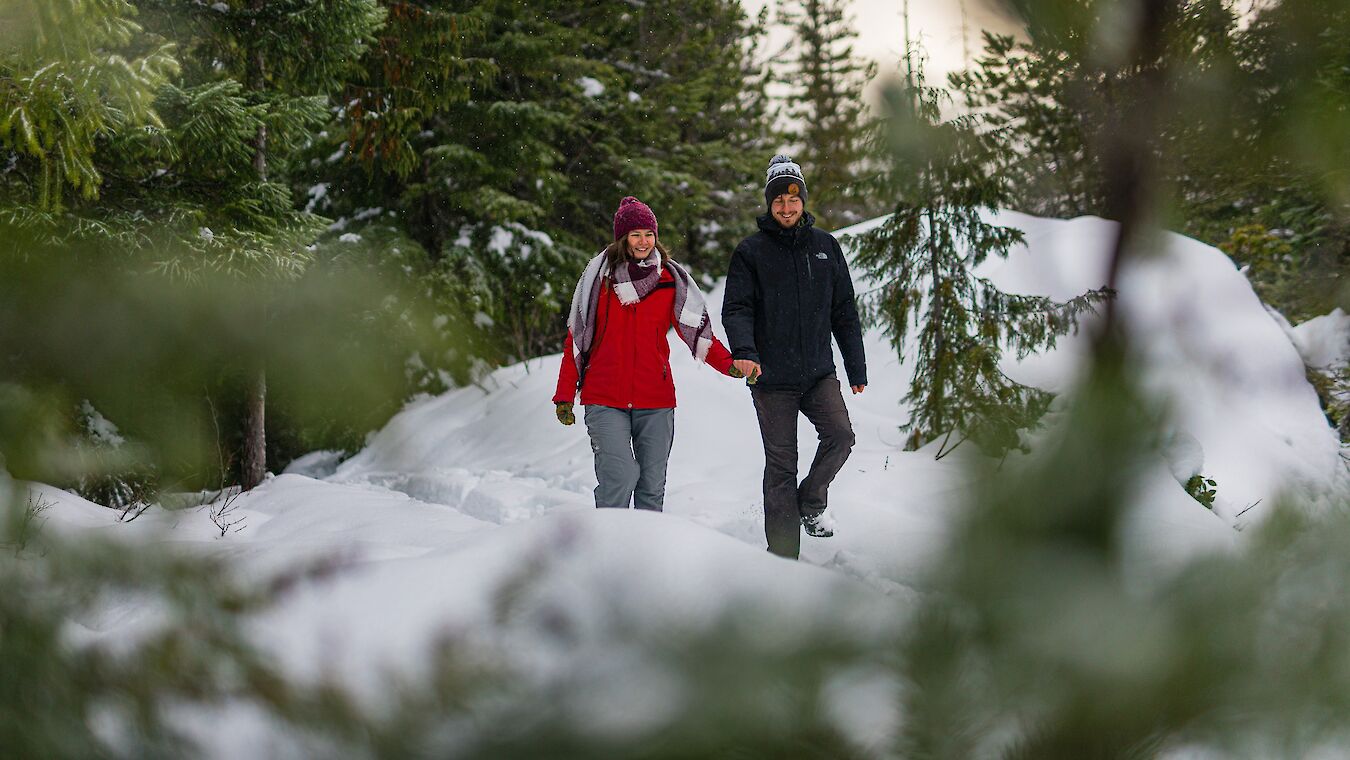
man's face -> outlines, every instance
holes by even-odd
[[[798,194],[782,194],[773,199],[771,206],[771,214],[778,224],[785,228],[790,228],[796,225],[803,212],[803,202]]]

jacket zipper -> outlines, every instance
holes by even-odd
[[[631,410],[634,406],[639,345],[637,339],[637,313],[641,302],[631,305],[632,313],[628,321],[629,329],[628,340],[633,349],[630,355],[630,365],[628,369],[628,374],[630,382],[629,400],[627,407]]]
[[[797,314],[796,325],[798,336],[798,355],[804,362],[806,357],[805,351],[804,332],[802,321],[802,300],[801,295],[802,285],[800,281],[800,271],[798,264],[797,252],[799,235],[799,230],[794,230],[791,239],[790,249],[794,265],[794,293],[797,305],[796,314]],[[808,261],[808,280],[810,278]]]
[[[813,280],[812,255],[808,247],[803,252],[806,262],[806,266],[808,274],[808,280]]]

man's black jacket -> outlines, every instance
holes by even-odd
[[[842,250],[833,236],[815,228],[813,216],[806,212],[795,228],[782,228],[768,213],[758,218],[759,231],[742,241],[733,254],[728,272],[722,316],[733,359],[749,359],[761,364],[762,376],[758,388],[804,390],[835,371],[830,339],[832,333],[843,357],[849,385],[867,385],[861,325],[855,302],[852,282]]]

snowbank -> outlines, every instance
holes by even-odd
[[[1146,244],[1147,254],[1128,261],[1118,281],[1120,315],[1134,336],[1134,358],[1146,387],[1170,403],[1175,437],[1187,441],[1187,458],[1198,459],[1199,471],[1218,481],[1215,514],[1239,527],[1265,516],[1281,494],[1295,495],[1301,504],[1320,509],[1350,504],[1350,480],[1340,456],[1339,440],[1321,413],[1314,389],[1307,383],[1299,350],[1259,301],[1245,277],[1222,251],[1178,234],[1162,232]],[[982,272],[1006,291],[1066,299],[1104,285],[1117,224],[1093,217],[1064,220],[1041,219],[1012,211],[990,216],[990,221],[1024,230],[1027,239],[1004,260],[988,260]],[[1020,381],[1058,393],[1072,386],[1085,359],[1088,332],[1062,340],[1056,350],[1007,366],[1009,374]],[[1174,469],[1189,470],[1192,462],[1173,462]]]

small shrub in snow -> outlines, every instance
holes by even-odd
[[[16,552],[22,552],[36,533],[41,529],[44,513],[53,506],[52,502],[42,495],[30,492],[26,497],[24,507],[20,510],[16,510],[16,516],[8,543],[12,544]]]
[[[1217,485],[1216,481],[1201,474],[1195,474],[1184,485],[1186,493],[1208,509],[1213,510],[1215,498],[1217,494]]]
[[[74,489],[80,496],[92,502],[122,511],[122,518],[128,521],[137,517],[157,498],[158,482],[153,470],[137,461],[131,446],[116,426],[85,400],[80,405],[76,414],[76,421],[80,436],[75,449],[90,463],[77,480]]]

